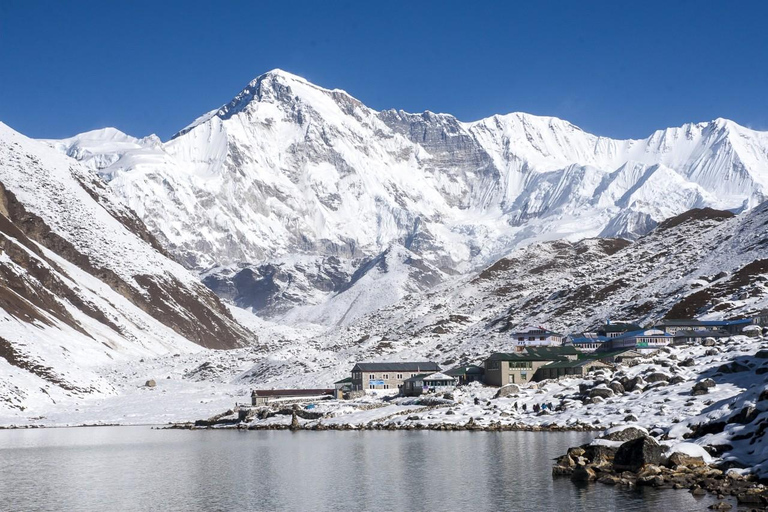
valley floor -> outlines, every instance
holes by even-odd
[[[240,422],[234,406],[250,402],[250,384],[231,376],[250,368],[254,357],[247,349],[237,352],[176,355],[105,368],[104,372],[118,391],[115,396],[79,398],[56,404],[41,404],[24,411],[0,411],[0,425],[49,427],[81,425],[192,424],[195,420],[216,417],[200,424],[223,428],[291,428],[312,429],[364,429],[597,430],[632,424],[670,440],[688,438],[703,446],[730,446],[720,455],[761,473],[765,457],[749,447],[740,447],[732,439],[744,439],[768,418],[768,401],[763,393],[768,375],[768,339],[737,336],[715,347],[696,346],[668,347],[650,356],[642,364],[594,372],[585,379],[571,378],[506,388],[507,396],[496,398],[499,389],[472,384],[445,395],[426,395],[416,398],[370,395],[354,400],[328,400],[315,402],[312,408],[277,402],[263,407],[246,407],[247,421]],[[703,435],[698,426],[722,420],[721,427]],[[712,386],[700,394],[693,393],[695,384],[712,378]],[[552,404],[553,411],[532,412],[534,404]],[[732,420],[746,407],[751,407],[748,418]],[[152,387],[145,385],[150,378],[156,382]]]

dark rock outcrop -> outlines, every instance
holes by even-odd
[[[636,471],[648,464],[653,464],[658,465],[661,460],[662,450],[658,442],[654,439],[648,436],[644,436],[629,441],[621,445],[616,452],[614,459],[614,469],[618,471]]]

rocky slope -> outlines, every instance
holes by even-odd
[[[0,369],[0,397],[6,406],[24,408],[37,401],[55,402],[69,395],[113,392],[111,385],[95,373],[94,367],[118,360],[208,348],[237,348],[254,339],[255,335],[241,326],[217,297],[194,276],[169,257],[137,216],[117,200],[97,175],[73,159],[60,154],[39,142],[30,140],[0,123]]]
[[[537,324],[565,332],[576,332],[601,325],[607,319],[624,319],[649,324],[665,317],[687,317],[715,318],[747,316],[768,307],[768,271],[763,262],[768,256],[768,203],[741,215],[715,210],[693,210],[660,224],[655,230],[633,242],[617,239],[589,239],[577,242],[559,241],[538,243],[515,251],[478,273],[448,279],[426,292],[409,294],[398,301],[340,327],[302,341],[301,346],[283,346],[241,377],[256,385],[328,383],[344,376],[356,361],[386,359],[397,360],[430,359],[445,365],[479,362],[492,351],[509,351],[511,330]],[[290,372],[297,364],[303,369],[300,375]]]
[[[539,241],[562,239],[571,241],[594,236],[637,238],[665,219],[698,206],[743,212],[765,200],[768,181],[768,133],[750,130],[724,119],[661,130],[642,140],[617,140],[591,135],[563,120],[517,113],[466,123],[446,114],[375,111],[343,91],[325,89],[278,69],[256,78],[229,103],[200,117],[165,144],[152,137],[139,140],[108,129],[48,143],[98,169],[113,191],[140,216],[160,242],[189,268],[206,272],[206,281],[242,306],[268,316],[280,315],[298,305],[318,306],[340,294],[350,293],[369,305],[345,316],[345,323],[387,304],[349,292],[347,284],[393,246],[409,251],[428,267],[427,275],[413,271],[415,281],[434,280],[484,267],[512,250]],[[314,307],[297,315],[306,320],[334,324],[340,318]],[[399,280],[388,301],[389,305],[424,284]]]

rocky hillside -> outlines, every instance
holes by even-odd
[[[254,383],[285,379],[289,382],[320,382],[342,377],[357,360],[383,360],[432,359],[444,365],[481,361],[489,352],[509,350],[509,330],[537,324],[568,333],[596,327],[608,319],[625,319],[648,324],[665,317],[723,318],[748,315],[768,307],[768,271],[763,264],[768,255],[768,203],[738,216],[718,210],[693,210],[662,223],[650,233],[632,242],[621,239],[589,239],[577,242],[558,241],[535,244],[513,252],[476,274],[451,278],[425,292],[410,294],[391,305],[302,342],[300,346],[282,347],[267,360],[257,363],[245,377]],[[298,377],[288,371],[298,363],[305,373]]]
[[[98,176],[77,162],[0,124],[0,369],[0,398],[9,406],[23,408],[33,400],[56,401],[61,394],[110,393],[110,386],[92,371],[93,367],[117,360],[175,352],[187,352],[210,348],[227,349],[245,346],[256,336],[237,323],[220,299],[168,255],[136,215],[116,199]]]

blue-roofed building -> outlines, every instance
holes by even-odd
[[[674,336],[659,329],[655,328],[628,332],[609,340],[600,347],[600,351],[614,351],[628,349],[633,349],[641,353],[651,352],[672,343]]]
[[[752,324],[752,319],[747,318],[735,320],[710,320],[682,319],[666,319],[660,321],[653,327],[673,335],[682,330],[688,330],[692,331],[703,330],[723,330],[732,335],[741,334],[742,329],[747,326]]]
[[[678,330],[673,336],[674,339],[673,344],[677,345],[686,344],[703,343],[707,338],[711,338],[717,340],[725,338],[729,338],[731,334],[723,330],[710,330],[705,329],[701,330]]]
[[[567,337],[566,343],[571,345],[581,352],[593,352],[597,350],[605,343],[613,339],[608,337],[590,333],[575,333]]]

